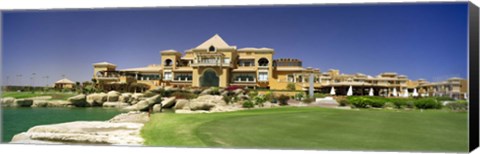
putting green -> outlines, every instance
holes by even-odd
[[[345,110],[310,107],[282,107],[271,109],[260,109],[223,113],[201,114],[154,114],[142,131],[142,135],[146,140],[146,145],[163,146],[202,147],[256,148],[279,149],[311,149],[334,150],[360,150],[383,151],[433,151],[466,152],[468,147],[467,120],[467,113],[450,112],[446,110],[408,111],[378,110]]]

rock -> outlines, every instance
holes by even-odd
[[[168,91],[177,91],[180,89],[173,87],[166,87],[165,90]]]
[[[190,101],[190,103],[188,103],[188,108],[189,106],[190,110],[209,110],[213,107],[217,105],[226,105],[226,103],[224,101],[222,96],[210,95],[202,95],[197,98]]]
[[[229,92],[227,91],[223,91],[221,94],[221,96],[227,96]]]
[[[188,105],[189,101],[186,99],[177,99],[175,104],[174,109],[182,109],[186,106]]]
[[[232,106],[224,106],[218,105],[210,109],[210,112],[229,112],[234,111],[241,110],[244,108]]]
[[[249,98],[249,96],[242,93],[241,93],[237,95],[237,97],[243,100],[248,100]]]
[[[144,94],[140,93],[136,93],[132,94],[131,98],[132,96],[132,101],[137,101],[137,102],[143,99],[144,98]]]
[[[132,98],[132,94],[130,93],[124,93],[119,96],[119,100],[120,102],[129,103],[133,100],[130,99]]]
[[[74,107],[74,105],[69,101],[58,100],[54,100],[52,101],[48,101],[47,103],[47,107]]]
[[[124,109],[130,111],[146,111],[150,108],[148,107],[153,107],[154,104],[159,104],[161,103],[161,99],[160,95],[156,95],[151,97],[150,97],[146,99],[140,101],[134,105],[123,108]]]
[[[195,94],[200,94],[202,91],[203,90],[197,89],[189,89],[188,91]]]
[[[210,95],[210,93],[214,90],[211,88],[209,88],[204,90],[198,95]]]
[[[233,91],[235,95],[243,94],[244,92],[244,90],[239,88],[240,89],[236,89]]]
[[[27,132],[15,135],[10,143],[31,143],[35,141],[46,143],[76,143],[99,144],[129,145],[142,145],[144,141],[140,135],[140,131],[144,124],[138,123],[131,123],[129,122],[119,123],[96,121],[79,121],[75,122],[71,122],[58,124],[36,126],[28,130]]]
[[[264,108],[278,107],[280,105],[276,104],[269,102],[265,102],[263,105]]]
[[[101,106],[106,107],[108,107],[121,108],[129,106],[129,105],[128,103],[120,102],[106,102]]]
[[[33,100],[29,99],[16,99],[15,101],[15,105],[16,103],[18,107],[31,107],[33,104]]]
[[[107,94],[105,93],[95,93],[88,95],[86,99],[87,103],[89,103],[90,106],[102,106],[105,101],[106,103],[107,99]]]
[[[108,122],[117,123],[129,122],[130,123],[145,123],[149,121],[149,118],[147,113],[146,112],[132,111],[133,112],[123,113],[118,115],[109,120]]]
[[[48,101],[46,100],[33,100],[33,105],[30,107],[47,107],[48,103]]]
[[[6,98],[1,98],[1,107],[16,107],[18,106],[15,101],[15,98],[11,97],[4,97]]]
[[[155,104],[153,107],[153,112],[162,112],[162,105],[160,104]]]
[[[120,93],[116,91],[111,91],[107,93],[107,102],[115,102],[119,100]]]
[[[175,104],[175,99],[177,98],[173,97],[168,98],[164,99],[161,103],[162,104],[162,108],[170,108],[174,106]]]
[[[86,101],[86,95],[82,94],[81,94],[68,98],[68,102],[69,100],[74,106],[79,107],[84,107],[89,105]]]

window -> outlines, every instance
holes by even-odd
[[[268,81],[268,73],[266,72],[259,72],[259,81]]]
[[[253,74],[234,74],[232,80],[235,82],[254,82],[255,80],[255,75]]]
[[[224,58],[224,63],[228,63],[226,64],[230,63],[230,58]]]
[[[164,80],[171,80],[172,78],[172,72],[165,72],[164,75]]]
[[[172,64],[172,60],[170,59],[166,59],[165,62],[164,66],[171,66]]]
[[[175,76],[175,80],[182,81],[191,81],[192,79],[192,74],[186,73],[176,73]]]
[[[259,67],[260,66],[268,66],[269,61],[265,58],[262,58],[258,60]]]
[[[215,52],[216,50],[214,46],[210,46],[208,51],[211,52]]]
[[[292,75],[288,75],[288,82],[294,82],[294,76]]]

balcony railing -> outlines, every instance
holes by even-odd
[[[255,78],[251,79],[246,78],[246,79],[237,78],[236,80],[233,80],[233,82],[241,83],[256,82],[256,79]]]
[[[231,62],[229,61],[223,61],[219,59],[205,59],[201,60],[195,60],[191,66],[220,66],[229,67],[231,66]]]

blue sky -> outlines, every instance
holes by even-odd
[[[455,76],[466,78],[467,70],[467,3],[452,3],[385,4],[341,5],[265,6],[224,7],[113,9],[74,10],[15,11],[3,12],[2,78],[5,84],[8,75],[8,84],[32,84],[30,78],[34,72],[35,85],[45,85],[47,81],[43,77],[48,75],[50,84],[64,76],[76,81],[89,81],[93,74],[92,63],[106,61],[117,64],[118,68],[142,67],[147,65],[160,63],[159,51],[169,49],[182,51],[195,47],[215,34],[219,34],[226,42],[239,48],[248,47],[267,47],[276,49],[274,58],[297,58],[303,60],[304,67],[320,68],[322,72],[331,69],[339,69],[344,73],[361,73],[373,75],[388,71],[406,75],[413,80],[421,78],[433,81],[441,80]],[[17,78],[20,73],[23,77]]]

